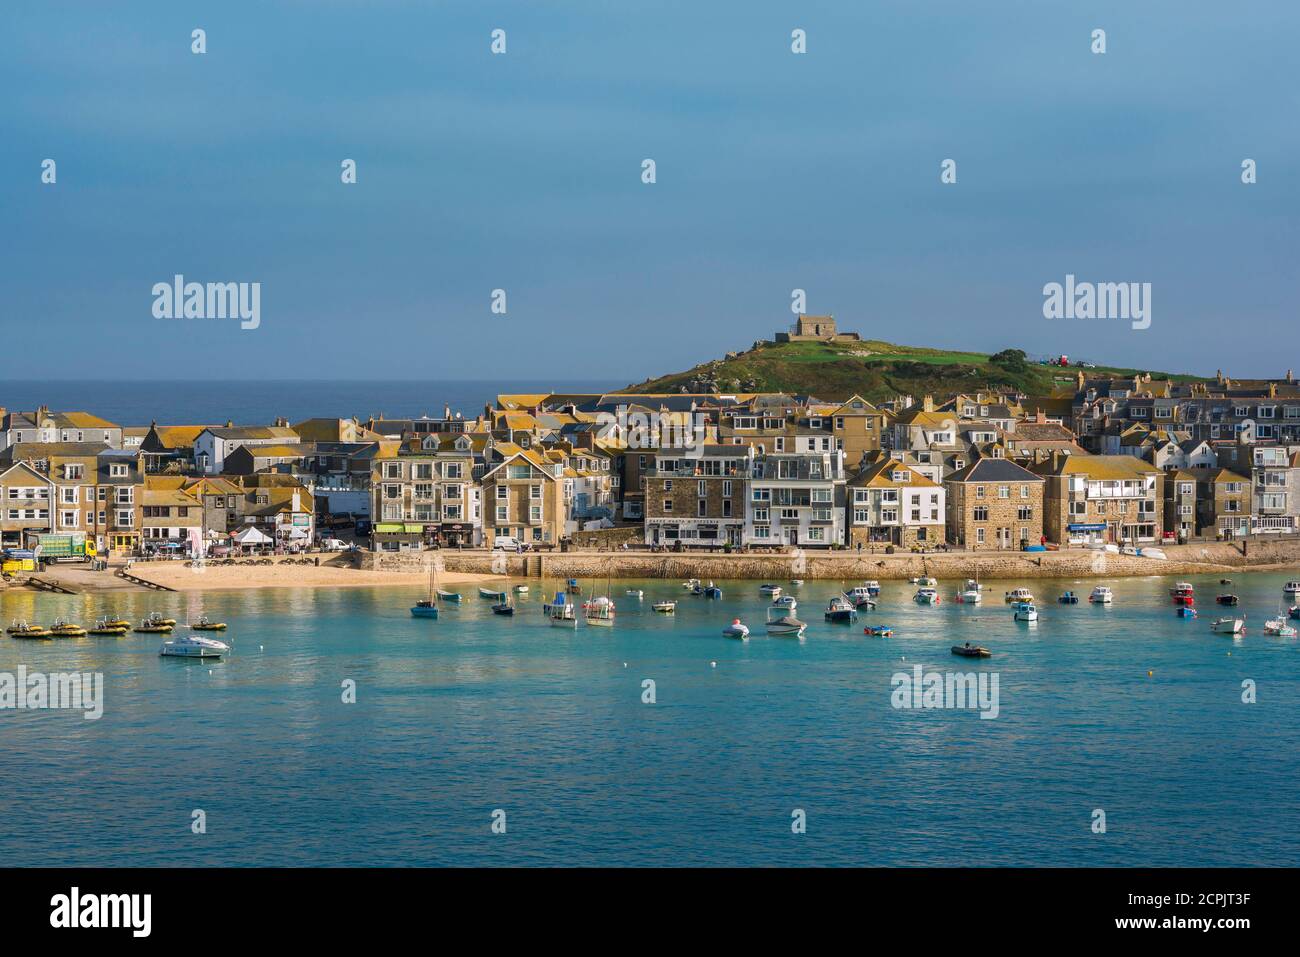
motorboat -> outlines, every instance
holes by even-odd
[[[142,633],[172,633],[174,625],[163,622],[159,622],[149,619],[145,619],[135,627],[135,631]]]
[[[643,599],[644,595],[644,591],[640,589],[627,589],[625,594],[629,597],[639,600]]]
[[[914,596],[914,601],[919,604],[925,604],[934,605],[939,604],[941,600],[936,589],[930,586],[921,586]]]
[[[62,619],[56,619],[54,623],[49,630],[51,637],[83,637],[87,635],[87,630],[80,626],[66,621]]]
[[[583,603],[584,617],[588,625],[610,627],[614,625],[616,614],[616,607],[613,601],[607,596],[599,596]]]
[[[1189,605],[1181,605],[1178,608],[1176,613],[1178,617],[1193,619],[1197,617],[1198,613],[1196,609]]]
[[[802,637],[807,624],[795,617],[792,610],[785,607],[769,607],[767,614],[766,629],[768,635],[788,637]]]
[[[767,583],[759,586],[760,592],[777,598],[781,593],[781,588],[774,584]]]
[[[1035,600],[1030,588],[1021,587],[1005,593],[1004,597],[1004,601],[1009,604],[1013,604],[1027,602],[1031,603]]]
[[[841,594],[831,600],[825,612],[825,620],[832,622],[851,622],[857,619],[856,606]]]
[[[876,580],[865,580],[863,585],[871,596],[874,597],[878,596],[881,590],[879,582]]]
[[[1221,605],[1230,606],[1236,606],[1239,602],[1238,596],[1231,594],[1223,594],[1216,597],[1216,602]]]
[[[111,618],[105,617],[98,623],[108,627],[119,627],[127,630],[131,630],[132,624],[129,620],[121,618]]]
[[[193,630],[204,631],[224,631],[227,627],[226,622],[215,622],[211,620],[205,614],[188,626]]]
[[[772,607],[782,607],[793,613],[797,608],[797,600],[792,596],[781,596],[772,602]]]
[[[491,589],[479,585],[478,590],[481,599],[493,600],[499,602],[504,600],[507,596],[507,592],[497,589]]]
[[[513,616],[515,612],[514,604],[509,601],[508,597],[503,596],[502,600],[492,605],[491,609],[494,614],[506,616]]]
[[[654,602],[652,608],[654,612],[665,614],[675,614],[677,602],[669,600]]]
[[[727,626],[722,629],[722,633],[724,637],[743,640],[747,640],[749,633],[748,627],[743,624],[739,618],[736,618]]]
[[[574,578],[569,578],[566,583],[566,591],[570,594],[580,594],[581,590],[578,580]]]
[[[1079,596],[1072,591],[1068,590],[1060,595],[1057,600],[1059,604],[1067,604],[1074,605],[1079,603]]]
[[[1013,618],[1017,621],[1033,622],[1038,620],[1038,610],[1032,601],[1026,602],[1017,602],[1014,607]]]
[[[160,649],[160,656],[168,656],[198,658],[219,658],[231,649],[227,643],[216,639],[193,635],[188,635],[164,642]]]
[[[966,643],[967,644],[956,646],[952,646],[951,650],[952,654],[965,657],[986,658],[991,657],[991,651],[981,646],[976,646]]]
[[[557,592],[555,600],[547,605],[546,611],[550,625],[554,627],[562,627],[576,629],[577,625],[576,607],[574,603],[566,600],[564,592]]]
[[[1300,596],[1300,580],[1291,580],[1286,583],[1283,590],[1285,595],[1293,599]]]
[[[794,578],[790,580],[790,585],[796,587],[801,586],[805,583],[803,579]]]
[[[1245,624],[1244,619],[1236,618],[1220,618],[1211,623],[1212,632],[1226,634],[1239,635],[1243,633]]]
[[[1176,598],[1194,593],[1194,587],[1191,583],[1185,582],[1177,582],[1170,588],[1170,592],[1171,597]]]
[[[864,633],[872,636],[881,637],[892,637],[894,633],[893,627],[886,625],[869,625],[864,628]]]
[[[88,631],[89,635],[119,637],[125,635],[129,630],[129,626],[123,624],[115,620],[111,620],[104,618],[100,618]]]
[[[512,587],[516,594],[527,594],[529,591],[529,586],[526,584],[519,584]]]
[[[1290,625],[1287,619],[1281,615],[1278,616],[1265,622],[1263,626],[1263,632],[1267,635],[1278,637],[1293,638],[1297,636],[1297,630],[1294,626]]]
[[[43,639],[52,637],[49,629],[42,626],[29,624],[25,621],[13,623],[6,631],[13,637],[20,639]]]
[[[697,578],[691,578],[681,583],[684,590],[693,591],[701,588],[701,581]]]
[[[1089,602],[1095,604],[1109,604],[1113,603],[1113,593],[1109,587],[1099,585],[1094,588],[1089,598]]]
[[[1157,560],[1167,560],[1167,554],[1161,549],[1154,547],[1142,547],[1138,553],[1139,557]]]
[[[1300,605],[1296,606],[1292,606],[1289,610],[1288,617],[1293,620],[1300,620]]]
[[[711,582],[703,589],[704,597],[712,599],[722,599],[722,590]]]
[[[955,599],[958,603],[969,604],[979,604],[982,600],[982,586],[976,579],[967,579],[964,585],[956,594]]]
[[[864,608],[873,609],[876,605],[876,601],[865,585],[859,585],[844,593],[846,598],[853,603],[856,608]]]
[[[176,626],[176,620],[172,618],[163,617],[159,612],[151,612],[145,620],[152,624],[172,626]]]
[[[921,576],[915,581],[919,588],[937,588],[938,583],[935,578],[928,576]]]

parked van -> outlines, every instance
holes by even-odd
[[[528,547],[525,543],[521,543],[518,539],[513,536],[496,536],[493,541],[493,550],[519,551]]]

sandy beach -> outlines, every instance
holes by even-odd
[[[268,566],[230,566],[208,567],[198,570],[184,567],[182,562],[132,565],[131,572],[135,576],[176,591],[185,592],[227,589],[294,588],[340,588],[397,586],[428,587],[428,575],[420,572],[373,571],[337,566],[272,565]],[[460,585],[499,580],[504,580],[504,576],[463,572],[445,572],[439,575],[438,586],[447,591]],[[96,590],[92,581],[82,587],[87,591]]]

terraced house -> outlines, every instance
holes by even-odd
[[[703,447],[698,457],[683,458],[681,451],[664,451],[654,457],[652,466],[644,476],[645,524],[645,543],[652,545],[701,545],[705,546],[740,545],[744,537],[747,481],[754,467],[754,450],[730,445],[712,445]]]
[[[141,546],[146,553],[152,552],[165,553],[169,551],[190,555],[203,554],[204,534],[204,505],[199,498],[185,489],[186,479],[179,476],[146,475],[141,490],[140,504]]]
[[[889,457],[870,464],[846,483],[848,545],[853,546],[893,545],[902,547],[933,546],[944,541],[945,488],[896,458]]]
[[[1291,533],[1300,528],[1300,452],[1284,446],[1256,446],[1252,450],[1253,513],[1251,531],[1256,534],[1273,533]]]
[[[481,457],[486,447],[486,437],[466,433],[454,434],[427,433],[422,436],[413,435],[398,444],[384,442],[371,464],[371,515],[375,523],[374,545],[379,550],[399,551],[429,545],[474,545],[482,543],[482,521],[480,492],[474,481],[476,455]]]
[[[295,444],[300,441],[299,435],[285,424],[273,426],[244,426],[236,427],[229,423],[225,426],[205,429],[196,436],[193,447],[195,467],[202,473],[210,475],[223,473],[226,457],[240,447],[249,446],[279,446]]]
[[[1033,467],[1031,471],[1045,479],[1044,534],[1054,542],[1079,544],[1091,542],[1128,543],[1152,542],[1162,537],[1163,521],[1164,473],[1141,459],[1123,455],[1057,455],[1049,461]]]
[[[1249,476],[1223,467],[1186,470],[1197,477],[1197,518],[1198,534],[1222,539],[1249,534],[1251,526],[1252,487]]]
[[[29,535],[51,531],[51,515],[55,495],[54,484],[49,477],[27,462],[17,461],[0,471],[0,546],[8,548],[27,548]]]
[[[845,500],[845,475],[842,450],[814,451],[760,454],[755,457],[750,479],[742,544],[825,547],[844,544]]]
[[[1044,478],[1007,459],[982,458],[949,476],[944,483],[947,494],[946,524],[948,541],[959,547],[976,550],[1020,548],[1023,543],[1037,544],[1044,535]]]
[[[531,544],[557,544],[563,535],[567,517],[563,493],[564,461],[561,454],[551,455],[540,449],[523,449],[512,443],[495,443],[485,450],[485,469],[481,482],[484,513],[485,536],[489,541],[496,536],[510,536]]]
[[[88,443],[105,445],[115,448],[122,448],[122,427],[87,412],[52,412],[45,406],[33,412],[6,412],[0,408],[0,452],[13,445],[25,443]]]

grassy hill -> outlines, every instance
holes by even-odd
[[[762,342],[750,350],[630,386],[627,391],[639,393],[694,391],[780,391],[812,395],[826,399],[844,399],[855,393],[871,401],[880,401],[901,393],[919,395],[993,388],[1009,388],[1040,396],[1073,382],[1077,370],[1046,366],[1002,353],[993,355],[897,345],[871,339],[861,342]],[[1132,375],[1140,371],[1152,372],[1153,377],[1164,377],[1166,373],[1099,366],[1086,371],[1090,374]],[[1174,380],[1191,380],[1195,376],[1173,375]]]

